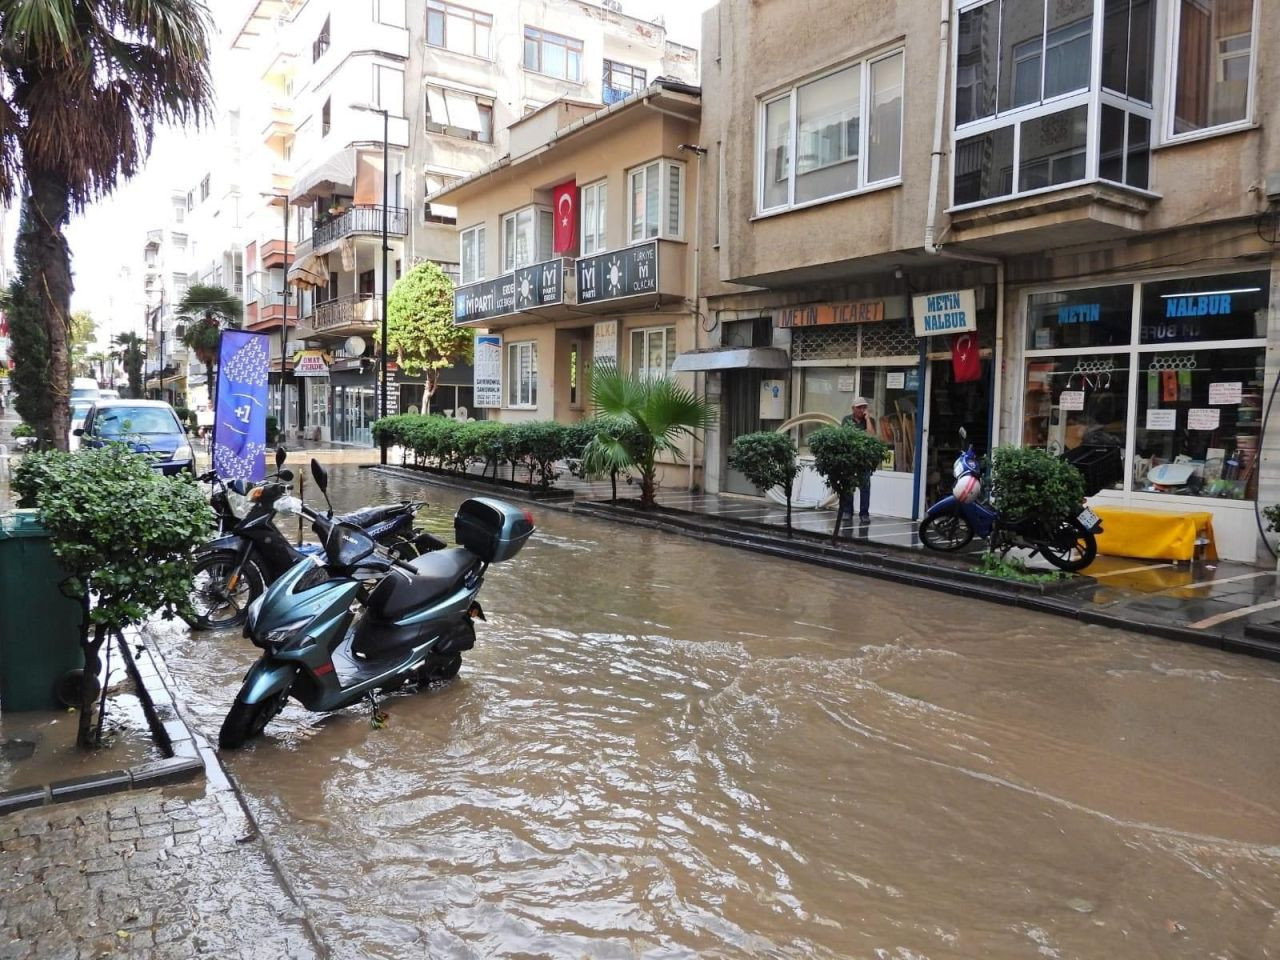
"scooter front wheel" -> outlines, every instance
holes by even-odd
[[[249,559],[239,566],[239,555],[231,551],[214,551],[199,558],[195,563],[191,592],[189,596],[192,615],[184,617],[193,629],[202,630],[231,628],[242,625],[247,616],[248,607],[265,591],[265,580],[255,562]]]
[[[223,722],[219,735],[219,747],[228,750],[238,749],[248,741],[261,735],[270,721],[281,712],[288,698],[288,690],[286,689],[250,705],[238,696]]]
[[[954,552],[967,546],[974,536],[974,529],[965,516],[957,511],[927,516],[920,524],[918,530],[918,537],[927,548],[942,552]]]

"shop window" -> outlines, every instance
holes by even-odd
[[[1128,285],[1106,287],[1035,294],[1029,297],[1027,311],[1027,347],[1031,350],[1117,346],[1130,344],[1132,332],[1133,287]]]
[[[918,367],[890,365],[851,367],[806,367],[803,374],[802,411],[825,413],[839,421],[851,413],[853,397],[862,396],[869,400],[868,414],[871,420],[870,429],[890,447],[882,469],[905,473],[914,472],[919,378]],[[801,427],[801,445],[805,446],[809,434],[818,427]]]
[[[1241,500],[1255,500],[1263,393],[1265,347],[1259,346],[1244,349],[1188,350],[1143,354],[1144,365],[1138,385],[1133,482],[1134,490]]]
[[[676,350],[674,326],[631,330],[631,374],[642,379],[661,379],[666,377],[675,358]]]
[[[1240,274],[1220,275],[1145,284],[1143,288],[1140,342],[1144,344],[1177,343],[1264,338],[1266,334],[1269,282],[1269,273],[1262,271]]]
[[[476,282],[484,278],[485,272],[485,226],[479,225],[460,232],[460,241],[461,283],[468,284]]]
[[[490,55],[489,51],[492,28],[492,15],[440,0],[427,0],[427,44],[455,52],[488,59]]]
[[[537,344],[533,342],[509,343],[507,349],[507,379],[508,391],[507,406],[511,408],[534,408],[537,403]]]
[[[1250,97],[1255,56],[1255,0],[1175,0],[1170,58],[1173,65],[1170,132],[1174,136],[1245,122],[1250,118]]]
[[[1125,449],[1128,418],[1130,352],[1111,354],[1068,355],[1033,359],[1028,362],[1024,399],[1023,445],[1044,449],[1056,456],[1081,447]],[[1113,485],[1120,488],[1122,481]]]

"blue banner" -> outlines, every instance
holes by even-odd
[[[226,329],[221,333],[215,407],[216,415],[213,443],[213,467],[218,476],[227,480],[262,481],[266,472],[266,432],[269,355],[267,335]]]

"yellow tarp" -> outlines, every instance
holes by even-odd
[[[1194,558],[1196,540],[1201,537],[1207,539],[1206,559],[1217,560],[1211,512],[1178,512],[1138,508],[1097,506],[1092,508],[1102,521],[1103,531],[1097,538],[1098,552],[1105,555],[1155,559],[1188,561]]]

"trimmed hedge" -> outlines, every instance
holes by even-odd
[[[463,472],[471,463],[484,462],[486,475],[490,473],[496,478],[499,463],[510,464],[512,481],[518,468],[526,469],[530,483],[546,489],[559,477],[553,466],[558,460],[579,458],[587,443],[595,435],[596,427],[587,421],[566,425],[551,421],[528,421],[513,423],[490,421],[462,422],[438,415],[402,414],[377,420],[372,427],[375,444],[402,447],[402,463],[407,465],[410,457],[415,466],[431,465],[454,472]]]

